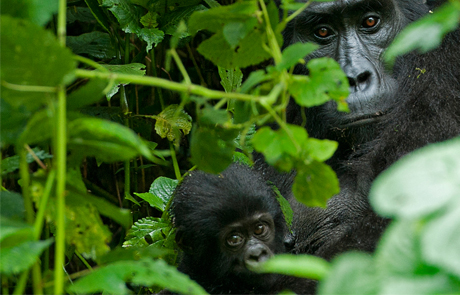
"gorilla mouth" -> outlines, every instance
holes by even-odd
[[[340,124],[340,128],[347,128],[360,127],[366,125],[378,123],[384,119],[386,113],[382,112],[376,112],[376,113],[369,115],[364,115],[356,117],[355,117]]]

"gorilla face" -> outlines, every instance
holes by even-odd
[[[351,113],[338,113],[334,101],[323,106],[323,112],[326,117],[334,120],[335,127],[344,127],[369,123],[387,111],[396,98],[395,92],[398,86],[395,78],[385,70],[382,60],[382,56],[385,50],[397,34],[409,21],[393,0],[376,1],[372,0],[341,0],[330,2],[313,2],[307,9],[288,25],[285,32],[285,44],[291,44],[297,42],[315,42],[321,47],[308,57],[309,59],[327,56],[333,58],[338,62],[348,78],[350,86],[350,94],[347,100]],[[296,68],[298,74],[307,74],[305,67]]]

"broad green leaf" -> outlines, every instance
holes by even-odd
[[[288,227],[289,231],[291,231],[291,228],[294,214],[292,209],[289,203],[281,193],[279,190],[273,183],[269,182],[269,185],[271,185],[273,190],[274,190],[276,197],[282,211],[286,223]]]
[[[78,36],[68,36],[66,41],[66,45],[71,49],[74,54],[87,54],[93,57],[101,59],[110,59],[116,57],[116,49],[112,46],[110,37],[108,33],[94,31],[89,33],[85,33]]]
[[[20,146],[27,144],[41,143],[42,142],[50,139],[55,129],[53,122],[52,113],[49,109],[43,109],[33,113],[35,114],[31,117],[22,133],[18,138],[16,143]]]
[[[345,100],[349,93],[349,84],[346,76],[341,69],[339,64],[331,58],[324,57],[322,58],[313,59],[308,62],[307,67],[309,70],[309,76],[301,76],[297,75],[292,77],[291,83],[289,89],[295,100],[299,105],[308,107],[320,105],[332,99],[337,101],[339,111],[347,111],[348,109]]]
[[[327,200],[336,194],[340,191],[338,179],[331,167],[325,164],[314,160],[310,163],[306,165],[297,165],[297,172],[292,189],[295,197],[300,202],[310,207],[318,206],[321,207],[326,207]]]
[[[168,140],[173,142],[178,146],[183,135],[187,135],[190,131],[192,127],[192,118],[182,109],[178,111],[178,105],[174,104],[170,105],[165,109],[157,116],[154,118],[156,119],[155,130],[162,138],[167,138]]]
[[[191,148],[192,162],[201,170],[210,173],[220,173],[232,163],[233,153],[235,149],[235,145],[234,140],[238,134],[238,130],[226,129],[219,126],[210,128],[205,126],[196,127],[196,125],[192,131],[191,142]]]
[[[447,3],[440,8],[436,10],[433,14],[429,14],[417,21],[408,25],[394,40],[392,44],[387,49],[384,56],[385,60],[392,65],[398,55],[402,55],[416,49],[420,52],[424,53],[438,47],[441,43],[443,38],[448,32],[452,31],[458,27],[458,21],[460,18],[460,5],[457,3],[451,2],[453,3]]]
[[[325,260],[321,258],[309,255],[302,255],[280,254],[281,255],[276,255],[263,264],[260,271],[268,273],[276,273],[300,277],[316,279],[321,279],[325,277],[328,273],[330,268],[330,264]]]
[[[437,274],[435,275],[402,276],[395,276],[386,278],[380,294],[386,295],[403,294],[432,295],[433,294],[459,294],[460,290],[460,284],[446,274]]]
[[[4,148],[8,144],[14,144],[27,123],[28,118],[31,116],[31,112],[24,106],[19,106],[19,108],[14,107],[4,99],[0,97],[0,125],[3,128],[0,128],[0,148]]]
[[[35,110],[41,106],[48,103],[51,98],[54,98],[54,93],[49,93],[14,90],[23,86],[45,86],[54,87],[64,82],[68,82],[73,74],[76,64],[69,49],[62,47],[51,32],[46,31],[39,26],[24,20],[14,19],[8,16],[2,16],[0,25],[2,29],[0,33],[1,67],[0,71],[2,84],[1,88],[2,98],[14,107],[26,106],[28,110]]]
[[[22,195],[13,192],[5,191],[0,191],[0,215],[9,219],[16,220],[24,220],[25,216],[25,212],[24,201]],[[2,220],[0,238],[0,240],[3,239],[3,231],[5,230],[3,222],[3,218]],[[2,170],[3,168],[3,160],[2,161]]]
[[[17,274],[31,267],[35,263],[39,260],[39,257],[43,251],[51,245],[54,239],[49,239],[42,241],[31,241],[25,242],[13,247],[0,247],[0,272],[5,275]]]
[[[224,88],[225,92],[235,92],[241,85],[243,75],[240,69],[239,68],[227,69],[219,67],[218,69],[219,75],[221,79],[221,84]]]
[[[24,222],[8,218],[2,214],[0,217],[0,222],[1,220],[0,226],[1,230],[0,231],[0,241],[2,241],[2,247],[4,247],[3,240],[14,235],[20,235],[29,239],[32,239],[33,235],[33,227],[30,225]],[[3,200],[3,194],[6,192],[1,192],[2,198],[2,202]],[[4,210],[2,207],[2,212]],[[3,208],[3,202],[2,203]]]
[[[96,78],[91,80],[85,85],[70,94],[67,98],[67,109],[71,110],[80,108],[97,102],[101,100],[105,93],[103,92],[107,86],[108,83],[107,80],[99,79]]]
[[[383,216],[405,218],[418,218],[426,216],[435,212],[441,208],[448,206],[452,200],[457,199],[460,189],[459,178],[460,180],[460,157],[458,152],[460,149],[460,138],[456,138],[448,141],[430,145],[414,152],[400,160],[385,171],[375,180],[370,192],[370,201],[376,211]]]
[[[165,177],[158,177],[152,184],[150,187],[149,192],[150,193],[154,195],[158,198],[162,200],[162,203],[166,206],[173,194],[175,189],[176,188],[178,184],[178,180],[172,179]],[[164,207],[163,210],[164,212]]]
[[[76,21],[88,23],[93,23],[97,21],[95,17],[92,13],[90,8],[86,7],[76,6],[68,6],[66,16],[66,20],[68,25],[73,23]]]
[[[96,156],[105,162],[111,162],[127,160],[141,154],[153,162],[157,161],[153,156],[149,148],[139,136],[130,129],[122,125],[112,122],[95,118],[81,118],[73,121],[68,124],[69,141],[68,142],[69,149],[80,154],[80,156]]]
[[[223,124],[229,121],[230,117],[229,113],[225,110],[221,109],[217,110],[212,107],[208,106],[207,106],[201,110],[199,118],[199,123],[205,125],[213,126],[217,124]]]
[[[124,282],[130,282],[136,285],[147,286],[157,286],[168,289],[174,292],[185,294],[207,294],[204,289],[186,275],[181,273],[174,267],[167,264],[162,260],[142,259],[138,261],[122,261],[101,267],[75,282],[68,290],[69,292],[84,293],[106,292],[112,294],[128,294],[129,290]]]
[[[460,203],[458,199],[460,188],[457,192],[457,201],[454,205],[455,207],[450,210],[445,214],[429,222],[426,227],[422,232],[421,245],[423,256],[429,264],[434,265],[446,271],[454,274],[460,279],[460,252],[458,251],[460,248]]]
[[[233,50],[237,47],[241,40],[245,38],[247,34],[257,26],[257,18],[250,18],[245,21],[241,21],[237,22],[235,21],[226,23],[223,28],[223,34],[225,39],[230,46]]]
[[[2,169],[1,173],[4,174],[12,172],[18,169],[19,169],[19,165],[20,157],[16,155],[11,157],[6,158],[1,161],[1,169]],[[41,160],[52,158],[53,156],[37,147],[32,149],[33,153],[34,151],[35,156]],[[27,163],[31,163],[35,161],[33,157],[29,152],[26,157],[26,159]]]
[[[0,2],[0,11],[2,15],[8,15],[17,18],[21,18],[26,19],[30,21],[35,24],[42,26],[49,22],[53,15],[58,12],[58,0],[18,0],[12,1],[4,0]]]
[[[322,162],[332,157],[338,146],[337,142],[325,139],[321,140],[314,138],[308,138],[307,144],[305,145],[304,145],[303,149],[308,155],[317,160]]]
[[[166,206],[160,198],[151,193],[133,193],[137,196],[145,201],[149,203],[150,206],[156,208],[162,212],[163,212]]]
[[[304,57],[311,53],[318,48],[318,45],[313,43],[300,43],[300,42],[291,45],[284,49],[282,53],[282,59],[280,63],[276,65],[276,70],[280,71],[284,69],[289,69],[299,63],[299,60],[303,60]]]
[[[160,218],[146,217],[148,218],[143,218],[134,223],[132,227],[128,232],[125,238],[125,242],[123,243],[123,247],[129,247],[133,246],[138,247],[145,247],[154,242],[157,242],[165,239],[165,237],[171,229],[171,224]]]
[[[327,276],[320,282],[318,290],[318,295],[335,294],[346,294],[365,295],[378,294],[379,284],[372,258],[368,254],[351,252],[342,255],[332,261],[332,266]]]
[[[143,68],[147,67],[143,64],[139,63],[130,63],[132,64],[118,65],[108,65],[104,64],[103,66],[111,72],[130,75],[139,75],[141,76],[145,75],[146,70]],[[121,82],[121,84],[126,84],[129,82]]]
[[[241,87],[240,91],[243,93],[249,93],[250,90],[257,85],[272,78],[271,75],[266,74],[264,70],[256,70],[258,71],[251,72],[248,78],[246,79]]]
[[[198,3],[201,1],[181,1],[182,3],[193,4],[191,6],[176,9],[162,16],[162,20],[163,20],[161,29],[166,33],[164,34],[172,35],[176,34],[179,25],[181,21],[187,21],[190,17],[195,11],[200,11],[207,10],[205,6]],[[186,29],[180,33],[177,37],[180,39],[190,36],[189,30],[185,27]]]

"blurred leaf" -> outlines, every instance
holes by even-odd
[[[257,85],[261,83],[270,79],[271,79],[271,75],[266,74],[264,70],[256,70],[258,71],[251,72],[249,76],[244,82],[241,87],[240,92],[245,93],[249,93],[250,90]]]
[[[310,255],[299,255],[283,254],[279,254],[270,259],[262,265],[261,270],[262,272],[271,273],[276,273],[300,277],[316,279],[321,279],[327,275],[329,271],[330,267],[329,263],[325,260],[321,258]]]
[[[375,273],[375,269],[372,258],[368,254],[351,252],[344,254],[333,260],[332,267],[326,277],[320,282],[318,290],[318,295],[335,294],[346,294],[365,295],[378,294],[379,284]]]
[[[89,23],[94,23],[97,21],[95,17],[92,13],[90,8],[86,7],[74,6],[68,6],[67,9],[67,16],[66,20],[68,25],[73,23],[76,21],[84,22]]]
[[[22,133],[19,137],[16,142],[20,146],[27,144],[31,144],[40,143],[47,140],[51,139],[55,127],[53,124],[52,112],[48,109],[43,109],[34,113],[27,123],[26,127]]]
[[[217,126],[212,128],[204,126],[199,127],[195,126],[192,131],[191,142],[191,148],[192,162],[201,170],[210,173],[220,173],[232,163],[233,153],[235,149],[235,145],[234,140],[238,134],[238,130],[227,129]]]
[[[413,276],[397,276],[386,278],[385,283],[380,294],[390,295],[395,294],[414,294],[421,295],[444,294],[459,294],[460,288],[458,282],[444,274],[440,274],[438,275],[420,275],[415,277]]]
[[[67,98],[67,109],[71,110],[80,108],[85,106],[90,105],[99,101],[103,98],[104,94],[103,91],[107,86],[108,82],[105,80],[96,78],[92,79],[86,84],[70,94]]]
[[[312,162],[306,165],[297,165],[297,172],[292,189],[295,197],[298,201],[310,207],[318,206],[321,207],[326,207],[327,201],[329,199],[340,191],[339,184],[336,174],[332,168],[326,164],[313,160]]]
[[[243,75],[240,69],[239,68],[227,69],[220,67],[218,69],[219,75],[221,79],[221,84],[224,88],[225,92],[235,92],[241,85]]]
[[[27,123],[27,119],[31,116],[31,112],[27,110],[25,106],[19,106],[18,108],[14,108],[12,105],[2,98],[0,96],[0,126],[3,126],[0,129],[0,148],[2,148],[9,144],[14,144]]]
[[[16,155],[11,157],[5,158],[1,161],[1,164],[2,174],[6,174],[14,171],[18,169],[19,169],[19,165],[20,157]],[[37,147],[32,149],[36,156],[41,160],[52,158],[53,158],[53,156]],[[27,163],[31,163],[35,161],[33,157],[29,152],[26,157],[26,159]]]
[[[68,140],[69,149],[80,154],[81,157],[86,156],[96,156],[105,162],[111,162],[127,160],[132,158],[138,155],[142,155],[154,162],[159,162],[153,156],[149,148],[139,136],[130,129],[122,125],[108,121],[95,118],[81,118],[70,122],[68,125],[69,141]]]
[[[37,25],[42,26],[46,25],[51,19],[53,15],[58,12],[58,0],[18,0],[12,1],[4,0],[0,2],[0,11],[2,15],[8,15],[17,18],[21,18],[26,19]]]
[[[19,221],[24,220],[25,216],[25,212],[24,201],[22,195],[13,192],[5,191],[0,191],[0,215],[9,219],[13,220],[17,220]],[[3,221],[1,227],[1,232],[5,231]],[[1,239],[3,239],[3,234],[5,233],[0,233]],[[2,170],[3,168],[3,159],[2,162]]]
[[[275,66],[278,71],[285,69],[289,69],[299,63],[299,60],[303,60],[304,57],[311,53],[318,48],[318,45],[313,43],[300,43],[300,42],[291,45],[284,49],[282,53],[282,59],[280,63]]]
[[[452,200],[458,199],[460,172],[460,157],[458,152],[460,149],[460,138],[456,138],[451,140],[430,145],[418,150],[403,158],[386,170],[375,180],[370,192],[370,201],[377,212],[384,216],[404,218],[418,218],[429,215],[444,207],[448,206]]]
[[[201,110],[199,119],[199,123],[203,125],[207,125],[211,127],[217,124],[223,124],[229,121],[230,117],[229,113],[225,110],[220,109],[218,110],[210,106],[207,106]]]
[[[39,260],[39,257],[43,251],[51,245],[54,239],[50,239],[42,241],[28,241],[13,247],[0,247],[0,272],[5,275],[17,274],[31,267],[35,263]]]
[[[0,222],[1,220],[0,226],[1,230],[0,231],[0,240],[2,243],[2,247],[5,247],[4,240],[5,239],[14,235],[19,235],[24,236],[29,238],[27,239],[32,239],[34,230],[32,226],[22,221],[15,220],[13,219],[7,218],[2,214],[0,217]],[[2,191],[1,193],[3,201],[3,194],[6,192]],[[2,212],[4,210],[2,207]],[[2,205],[3,208],[3,202]]]
[[[28,110],[35,110],[44,104],[48,103],[55,93],[49,93],[13,90],[7,83],[14,84],[18,87],[22,85],[55,87],[61,83],[70,81],[69,79],[76,67],[76,64],[69,49],[62,47],[51,32],[46,31],[39,26],[31,23],[24,20],[14,19],[8,16],[2,16],[0,25],[2,29],[0,33],[1,67],[0,71],[2,84],[1,90],[2,94],[2,98],[14,107],[26,106]]]
[[[180,272],[174,267],[167,264],[162,260],[143,259],[138,261],[122,261],[98,268],[86,276],[80,279],[68,288],[68,292],[85,293],[106,292],[112,294],[128,294],[130,290],[126,287],[125,282],[130,282],[136,285],[147,286],[151,286],[155,285],[163,288],[167,288],[174,292],[186,294],[207,294],[203,288]]]
[[[460,251],[460,203],[458,200],[458,194],[460,191],[460,187],[457,190],[457,203],[447,213],[435,219],[428,223],[422,233],[421,242],[421,248],[423,256],[430,265],[434,265],[449,272],[454,274],[460,279]]]
[[[190,131],[192,127],[192,118],[182,109],[178,112],[178,105],[172,104],[163,110],[159,115],[155,117],[156,121],[155,128],[155,132],[163,138],[167,137],[169,141],[175,142],[173,144],[179,145],[182,135],[187,135]]]
[[[162,18],[162,25],[161,29],[165,32],[165,34],[171,35],[175,34],[181,21],[186,21],[189,19],[193,12],[198,11],[207,10],[205,6],[198,4],[202,1],[192,1],[181,1],[181,4],[188,3],[186,4],[191,4],[190,6],[176,9],[169,13],[165,14]],[[184,31],[181,31],[181,35],[177,36],[180,39],[190,36],[187,26]]]
[[[116,57],[116,49],[112,46],[111,41],[109,34],[96,31],[94,31],[89,33],[85,33],[78,36],[67,36],[66,45],[71,49],[74,54],[87,54],[93,57],[103,59],[110,59]]]
[[[393,64],[397,56],[402,55],[416,49],[421,53],[427,52],[437,47],[441,44],[443,37],[449,32],[457,28],[460,17],[460,5],[453,2],[451,3],[447,3],[440,8],[436,10],[433,14],[429,14],[417,21],[408,25],[394,40],[392,44],[387,49],[384,56],[385,59],[388,63]]]
[[[289,88],[297,104],[308,107],[320,105],[332,99],[333,99],[337,102],[339,111],[349,111],[345,101],[349,93],[349,84],[346,76],[341,69],[339,64],[331,58],[324,57],[322,58],[313,59],[308,62],[307,67],[309,70],[309,76],[303,76],[297,75],[293,76]]]
[[[317,160],[322,162],[327,160],[332,157],[338,146],[337,142],[325,139],[321,140],[314,138],[308,138],[307,144],[303,147],[303,150],[312,157]]]

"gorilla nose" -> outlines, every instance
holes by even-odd
[[[369,71],[365,71],[355,75],[349,75],[347,76],[351,90],[354,91],[364,91],[370,84],[371,76],[371,72]]]
[[[256,267],[261,263],[269,259],[272,255],[271,251],[267,250],[267,248],[265,247],[251,247],[246,251],[245,256],[245,263],[247,267]]]

